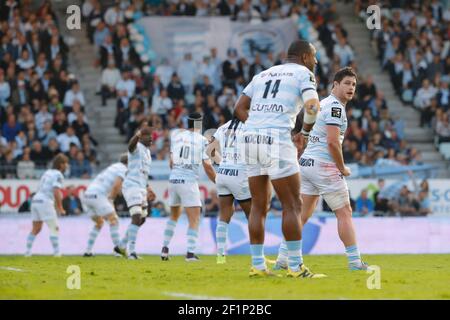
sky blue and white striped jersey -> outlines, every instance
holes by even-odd
[[[245,124],[246,130],[271,128],[284,129],[293,129],[295,125],[296,117],[303,106],[304,102],[302,98],[303,94],[309,90],[316,90],[316,83],[314,75],[307,67],[293,63],[286,63],[286,64],[274,66],[254,76],[252,80],[242,92],[251,99],[251,104],[249,112],[249,116]]]
[[[206,153],[206,148],[209,141],[199,133],[183,129],[177,129],[172,132],[171,137],[171,144],[170,148],[172,156],[173,166],[170,176],[170,179],[180,179],[188,181],[198,181],[199,168],[203,160],[210,159]]]
[[[242,169],[246,167],[245,157],[244,153],[245,151],[245,147],[243,139],[243,133],[245,125],[240,121],[236,123],[230,120],[226,123],[217,129],[213,137],[218,141],[220,145],[220,149],[222,160],[220,164],[220,168],[238,169]],[[232,126],[230,129],[230,124]]]
[[[64,177],[60,170],[52,169],[48,169],[41,177],[37,193],[35,194],[34,198],[38,199],[44,199],[42,198],[49,199],[54,201],[54,188],[62,188],[63,186]]]
[[[117,178],[120,177],[123,181],[126,175],[127,167],[124,163],[119,162],[113,164],[109,166],[100,173],[96,177],[88,187],[85,193],[88,194],[94,194],[106,196],[109,196],[112,190],[112,188]]]
[[[152,160],[150,151],[145,145],[140,142],[138,142],[134,151],[135,152],[128,152],[128,166],[124,182],[123,183],[123,188],[141,188],[146,189]]]
[[[327,130],[326,126],[329,125],[338,126],[340,130],[340,141],[342,145],[347,127],[347,121],[345,107],[334,95],[330,95],[320,102],[321,108],[309,137],[309,141],[305,150],[302,156],[304,158],[308,157],[326,162],[330,162],[335,163],[328,149],[327,138]]]

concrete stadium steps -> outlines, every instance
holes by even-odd
[[[86,100],[86,114],[93,137],[100,143],[96,148],[100,162],[100,168],[104,168],[112,162],[116,162],[120,154],[126,150],[127,146],[125,137],[120,135],[118,130],[114,126],[114,121],[116,113],[116,106],[115,99],[109,99],[106,107],[101,106],[101,96],[96,94],[99,89],[99,81],[101,77],[101,68],[95,66],[95,62],[97,58],[96,51],[93,46],[89,41],[86,34],[86,25],[82,24],[82,30],[65,30],[65,35],[74,38],[75,44],[70,48],[69,61],[69,71],[74,74],[79,81]]]
[[[433,140],[435,136],[430,128],[419,128],[420,113],[413,108],[402,103],[395,93],[389,76],[387,72],[383,71],[376,56],[376,48],[375,44],[371,42],[369,31],[366,26],[354,13],[354,9],[351,3],[345,4],[338,1],[337,8],[338,16],[344,27],[348,32],[350,43],[355,53],[355,58],[360,76],[372,75],[377,89],[383,92],[388,106],[390,115],[396,120],[401,119],[404,123],[404,130],[405,138],[409,145],[417,148],[422,154],[422,158],[424,162],[436,165],[442,168],[439,172],[439,177],[450,177],[450,173],[448,169],[448,164],[434,146]]]

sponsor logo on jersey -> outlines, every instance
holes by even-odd
[[[257,103],[253,105],[252,106],[251,110],[254,111],[262,112],[267,113],[283,113],[284,111],[283,105],[277,104],[261,104]]]
[[[341,114],[342,114],[341,108],[337,107],[332,107],[331,110],[331,115],[332,117],[341,118]]]

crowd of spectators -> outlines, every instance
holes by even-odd
[[[169,138],[171,129],[185,126],[188,112],[197,111],[204,115],[204,129],[216,128],[231,118],[235,101],[252,76],[271,66],[283,63],[287,53],[282,52],[277,55],[271,52],[263,56],[256,54],[251,61],[239,55],[235,48],[229,48],[225,59],[220,58],[215,47],[201,57],[194,57],[188,51],[180,61],[175,61],[169,57],[159,57],[151,63],[150,73],[142,71],[142,63],[131,43],[127,24],[145,15],[219,15],[245,21],[256,19],[264,20],[295,15],[300,19],[307,19],[315,28],[331,62],[329,66],[324,66],[319,62],[316,71],[319,95],[322,99],[330,93],[332,76],[340,67],[351,66],[359,73],[354,57],[354,52],[348,40],[348,35],[337,17],[335,4],[331,1],[231,1],[118,1],[114,7],[103,8],[98,0],[85,1],[83,13],[88,25],[88,36],[97,47],[98,64],[102,69],[100,93],[104,104],[112,97],[116,98],[117,110],[115,125],[125,137],[129,138],[141,123],[148,122],[155,128],[152,155],[156,160],[167,160],[169,155]],[[347,105],[349,128],[344,145],[345,161],[364,165],[402,165],[421,162],[420,154],[415,148],[409,148],[403,138],[402,125],[390,117],[388,104],[381,92],[377,90],[371,76],[360,76],[357,97]]]
[[[32,7],[37,5],[31,1],[4,0],[0,5],[0,178],[36,178],[46,168],[54,156],[61,151],[69,156],[71,164],[70,177],[89,177],[96,162],[95,141],[91,136],[84,111],[88,107],[75,76],[68,72],[68,48],[61,34],[57,18],[50,1],[44,1],[36,10]]]
[[[421,112],[420,127],[431,127],[437,136],[438,143],[450,141],[450,127],[448,119],[450,114],[449,93],[450,71],[450,11],[448,1],[438,0],[430,0],[426,1],[382,1],[382,11],[381,30],[374,30],[372,36],[378,49],[378,57],[383,68],[389,72],[392,83],[398,96],[403,102],[412,106]],[[359,1],[356,10],[364,10],[369,3],[365,1]]]

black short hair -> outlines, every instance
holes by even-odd
[[[297,57],[301,56],[304,54],[308,54],[312,52],[311,43],[305,40],[295,40],[289,47],[287,53],[288,57],[292,57],[290,56]]]
[[[344,67],[337,72],[334,77],[333,82],[335,81],[339,83],[346,77],[355,77],[356,81],[357,80],[357,76],[354,70],[350,67]]]
[[[188,128],[190,129],[195,127],[195,122],[198,121],[202,121],[203,119],[202,115],[198,112],[193,112],[188,115]]]

